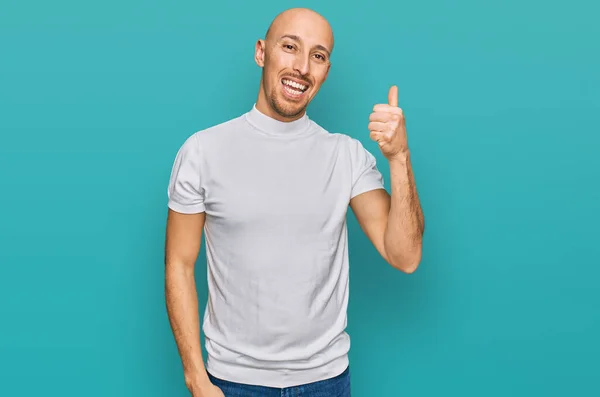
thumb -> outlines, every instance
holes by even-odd
[[[397,107],[398,105],[398,89],[395,85],[391,87],[388,94],[388,104],[391,106]]]

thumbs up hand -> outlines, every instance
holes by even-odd
[[[370,138],[377,141],[384,156],[389,160],[395,156],[404,154],[408,152],[408,146],[404,115],[402,109],[398,107],[398,87],[392,86],[389,91],[388,96],[388,104],[379,104],[375,105],[369,118],[370,122],[368,126],[370,132]]]

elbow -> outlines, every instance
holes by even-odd
[[[401,271],[406,274],[411,274],[415,272],[418,268],[420,263],[420,260],[402,260],[404,261],[391,262],[390,265],[396,269]]]
[[[411,274],[415,272],[418,268],[422,260],[422,251],[420,248],[409,255],[403,255],[399,257],[395,258],[389,258],[388,263],[394,268],[401,271],[406,274]]]
[[[165,262],[165,277],[167,283],[175,282],[179,282],[183,279],[187,280],[190,279],[194,279],[195,275],[195,263],[191,260],[169,260]]]

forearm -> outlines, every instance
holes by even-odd
[[[384,238],[385,250],[390,261],[395,267],[408,272],[414,271],[421,260],[422,238],[424,230],[424,219],[418,196],[410,159],[410,153],[406,152],[389,160],[391,183],[391,199],[389,215]]]
[[[166,279],[165,290],[168,315],[178,350],[182,361],[186,385],[190,388],[200,388],[210,383],[205,368],[202,356],[200,337],[200,327],[198,309],[198,299],[193,269],[180,265],[166,264]]]

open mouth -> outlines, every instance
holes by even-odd
[[[296,82],[287,78],[283,78],[281,82],[283,86],[284,92],[290,96],[296,98],[302,96],[306,92],[309,87],[307,84]]]

